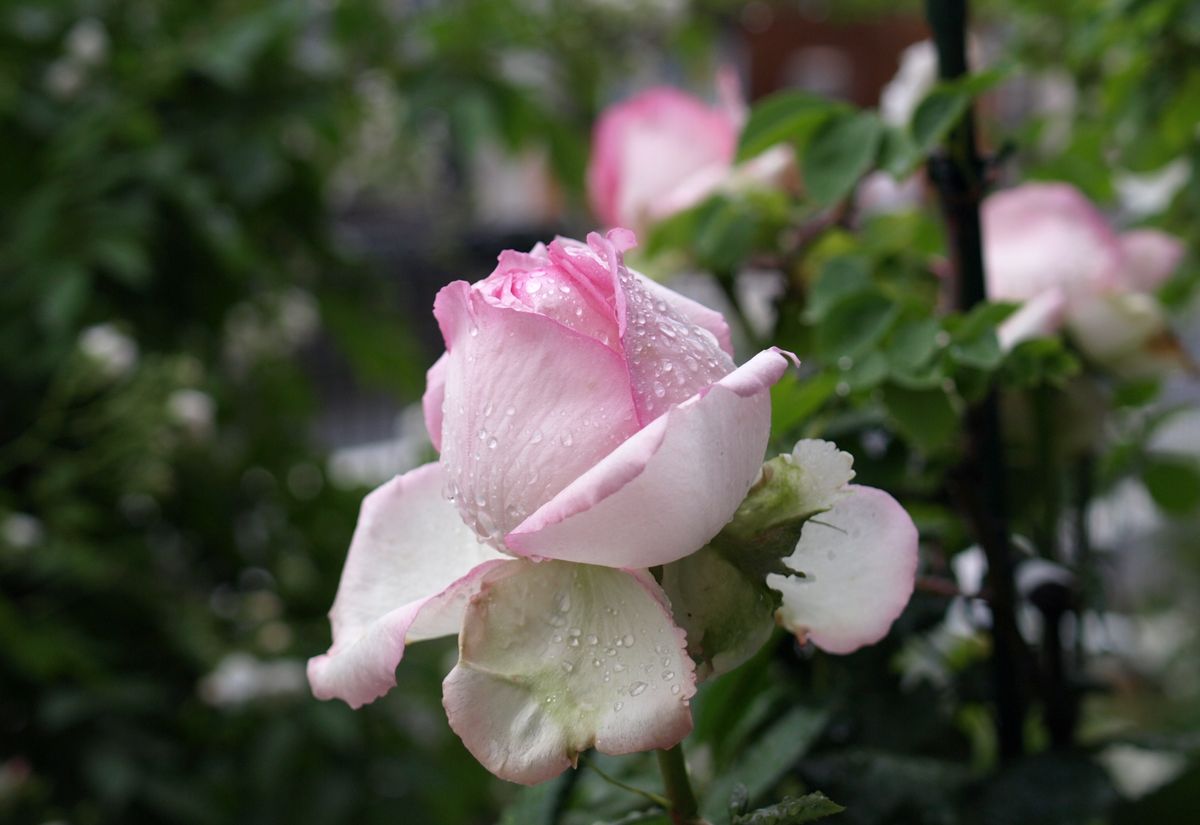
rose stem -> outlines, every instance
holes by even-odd
[[[674,825],[699,825],[703,821],[699,818],[697,801],[691,786],[681,743],[674,747],[656,752],[661,774],[663,778],[665,794],[671,802],[670,815]]]

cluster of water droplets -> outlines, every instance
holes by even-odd
[[[578,688],[569,690],[576,705],[599,705],[607,701],[614,712],[621,712],[631,699],[663,691],[685,703],[679,651],[668,646],[662,626],[651,632],[643,628],[620,627],[622,611],[612,605],[606,606],[594,629],[575,626],[571,618],[572,598],[568,591],[556,593],[547,621],[551,629],[546,657],[555,663],[568,682],[578,679]],[[547,704],[554,704],[560,696],[552,692],[542,700]]]
[[[666,300],[653,295],[637,276],[622,266],[617,273],[626,304],[625,353],[643,421],[649,421],[727,375],[734,367],[732,359],[720,347],[714,335],[697,324],[691,323]]]

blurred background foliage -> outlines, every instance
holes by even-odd
[[[852,66],[880,64],[886,81],[905,46],[925,36],[919,3],[695,0],[244,0],[195,3],[142,0],[13,0],[0,9],[0,371],[0,820],[16,822],[288,822],[587,823],[631,817],[639,801],[586,768],[527,792],[493,780],[465,751],[443,721],[439,683],[455,653],[450,640],[409,651],[396,693],[358,713],[308,696],[302,662],[328,646],[327,611],[364,490],[432,454],[411,409],[439,345],[428,309],[441,283],[485,276],[498,250],[591,229],[582,190],[590,127],[603,105],[658,80],[709,91],[718,64],[737,65],[753,96],[812,81],[768,36],[799,31]],[[847,807],[844,822],[1181,822],[1200,796],[1195,514],[1200,478],[1194,429],[1164,446],[1161,430],[1196,392],[1180,382],[1117,381],[1099,375],[1064,343],[1042,338],[1003,356],[993,333],[1006,308],[989,306],[968,317],[940,312],[938,270],[946,244],[933,206],[851,220],[814,199],[761,194],[715,199],[658,227],[642,246],[648,271],[703,268],[737,301],[736,277],[748,262],[784,273],[787,284],[765,329],[741,305],[742,335],[794,348],[809,365],[774,394],[776,448],[804,435],[834,438],[858,457],[859,478],[900,495],[923,529],[929,579],[885,643],[847,658],[822,656],[780,637],[749,665],[703,688],[689,749],[711,822],[729,822],[728,799],[739,782],[755,804],[818,788]],[[1200,8],[1188,0],[1077,0],[1047,5],[984,2],[985,62],[1008,68],[980,103],[1001,179],[1068,179],[1131,224],[1162,226],[1186,239],[1192,261],[1163,293],[1182,313],[1192,304],[1200,197]],[[1061,511],[1100,529],[1079,620],[1099,628],[1071,688],[1088,696],[1074,747],[1052,750],[1036,717],[1027,737],[1034,755],[999,770],[989,718],[986,635],[947,632],[948,612],[965,610],[951,567],[972,539],[944,495],[966,404],[993,385],[1006,388],[1018,422],[1049,413],[1069,431],[1098,394],[1115,412],[1084,433],[1089,448],[1071,453],[1062,433],[1010,444],[1020,534],[1054,545]],[[587,757],[608,774],[656,788],[652,759]],[[880,86],[848,84],[839,106],[874,107]],[[844,42],[881,27],[891,33],[883,55]],[[1166,202],[1146,207],[1147,174],[1175,182]],[[1113,503],[1138,498],[1136,525]]]

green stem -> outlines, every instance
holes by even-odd
[[[641,797],[665,810],[670,810],[672,806],[671,800],[658,794],[635,787],[615,778],[599,768],[595,763],[588,759],[584,764],[591,770],[611,785]]]
[[[1020,756],[1024,748],[1025,698],[1020,681],[1025,651],[1015,620],[1017,599],[1007,517],[1002,436],[997,395],[993,392],[967,413],[967,453],[957,475],[957,491],[988,561],[988,582],[993,621],[996,722],[1001,758],[1008,760]],[[929,160],[929,174],[937,187],[950,241],[950,250],[957,277],[959,307],[966,312],[986,299],[979,205],[984,195],[984,166],[975,138],[973,106],[968,108],[948,135],[943,150]],[[950,81],[967,73],[967,0],[926,0],[926,13],[934,35],[941,79]]]
[[[665,793],[670,802],[669,811],[673,825],[705,825],[704,821],[699,817],[697,800],[692,789],[681,744],[674,747],[656,752],[660,770],[663,778]]]

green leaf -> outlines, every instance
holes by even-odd
[[[923,452],[929,453],[943,450],[952,444],[958,432],[958,414],[950,399],[942,389],[916,390],[893,385],[888,386],[884,392],[884,403],[897,429],[903,437]]]
[[[759,224],[756,214],[742,203],[725,198],[715,198],[704,205],[698,213],[694,241],[695,253],[699,262],[706,268],[720,272],[732,271],[750,255]]]
[[[910,128],[912,143],[919,156],[927,156],[943,141],[945,137],[962,116],[971,102],[971,97],[954,87],[938,86],[917,106]]]
[[[807,321],[821,321],[833,306],[850,296],[869,290],[872,285],[869,268],[871,263],[863,256],[849,255],[832,258],[822,267],[811,292],[805,314]]]
[[[878,166],[898,180],[906,179],[921,162],[922,158],[912,137],[906,130],[890,126],[885,126],[881,138],[877,162]]]
[[[858,391],[871,389],[882,383],[888,376],[888,360],[881,351],[873,350],[868,352],[863,356],[854,360],[841,374],[841,379],[853,390]]]
[[[807,751],[824,729],[828,719],[827,711],[797,705],[755,741],[750,748],[734,766],[713,781],[706,793],[701,807],[704,817],[715,825],[724,825],[731,822],[727,806],[736,785],[740,783],[746,787],[749,799],[754,800],[773,787]]]
[[[836,391],[838,380],[836,374],[824,372],[804,379],[797,378],[789,374],[771,389],[772,409],[772,435],[782,435],[788,433],[806,419],[813,415]]]
[[[806,191],[821,205],[831,205],[844,198],[871,167],[882,139],[883,125],[877,115],[869,110],[839,115],[822,123],[804,148],[801,158],[802,174]]]
[[[889,363],[893,370],[912,371],[927,364],[937,349],[937,337],[940,327],[935,318],[918,318],[901,323],[895,330],[886,348],[886,355]]]
[[[781,802],[734,818],[733,825],[800,825],[842,812],[845,808],[830,800],[818,791],[798,798],[785,797]]]
[[[805,92],[785,91],[770,96],[754,106],[740,136],[736,160],[741,161],[754,157],[776,144],[801,140],[842,105]]]
[[[1142,478],[1153,499],[1165,511],[1174,515],[1183,515],[1193,512],[1200,504],[1200,463],[1185,458],[1170,456],[1154,456],[1149,458],[1142,472]]]
[[[820,351],[829,358],[856,357],[877,343],[889,330],[899,314],[899,307],[880,291],[874,289],[853,296],[837,304],[828,314],[816,331],[817,344]]]
[[[920,157],[928,156],[945,137],[966,111],[974,98],[995,85],[1008,75],[1012,67],[1002,66],[952,82],[939,84],[921,101],[913,115],[910,132],[914,149]]]
[[[549,781],[536,785],[522,788],[518,793],[515,801],[504,810],[499,825],[555,825],[563,795],[569,792],[576,778],[573,771],[562,774]]]

